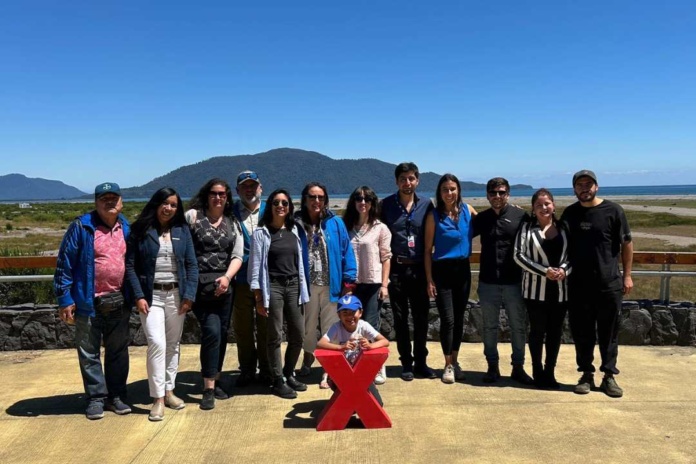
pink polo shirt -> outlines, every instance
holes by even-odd
[[[106,293],[119,291],[123,285],[125,270],[125,262],[126,244],[121,223],[117,222],[113,229],[109,229],[106,225],[101,224],[96,227],[94,238],[95,270],[95,296],[99,296]]]

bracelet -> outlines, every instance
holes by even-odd
[[[224,277],[227,278],[228,282],[231,282],[231,279],[225,272]]]

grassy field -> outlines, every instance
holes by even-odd
[[[0,204],[0,256],[52,254],[56,254],[68,223],[91,207],[90,203],[33,203],[32,208],[20,209],[17,204]],[[641,232],[656,235],[696,237],[696,217],[689,217],[666,213],[652,213],[648,211],[625,211],[633,232]],[[50,291],[46,291],[43,284],[0,284],[0,305],[13,304],[18,300],[10,296],[17,292],[17,297],[28,298],[33,287],[37,289],[36,296],[23,300],[41,303],[52,302]],[[684,246],[675,246],[657,238],[640,238],[634,240],[635,251],[657,251],[696,252],[696,245]],[[671,279],[671,300],[683,300],[696,301],[696,279],[687,277],[676,277]],[[635,289],[630,298],[656,299],[659,295],[660,281],[658,277],[636,277],[634,279]],[[696,208],[696,200],[670,200],[628,201],[624,203],[653,206],[674,206],[682,208]],[[132,222],[143,208],[144,202],[126,202],[124,206],[124,215]],[[36,273],[41,274],[52,273],[52,270],[23,270],[12,273]],[[471,298],[476,298],[476,275]],[[637,269],[658,269],[653,266],[636,266]],[[478,239],[474,240],[474,250],[480,250]],[[21,287],[21,291],[15,290]]]

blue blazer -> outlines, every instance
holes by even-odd
[[[132,236],[128,243],[126,258],[126,280],[132,292],[134,301],[144,297],[150,306],[152,303],[152,299],[156,259],[160,247],[158,233],[156,229],[151,228],[143,238],[137,241]],[[171,227],[171,238],[176,261],[180,298],[194,301],[198,284],[198,267],[193,244],[188,224]]]

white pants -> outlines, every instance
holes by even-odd
[[[310,301],[305,304],[305,334],[303,347],[306,352],[313,353],[316,348],[318,340],[334,323],[340,321],[336,311],[337,303],[331,303],[329,293],[330,289],[329,286],[319,286],[311,285],[311,292]],[[317,326],[319,322],[321,335],[317,336]]]
[[[176,288],[170,291],[154,290],[152,304],[147,315],[140,313],[142,326],[148,342],[147,359],[147,370],[150,396],[154,398],[160,398],[165,396],[165,391],[173,391],[179,362],[179,345],[186,315],[180,315],[178,311],[180,304],[179,290]]]

